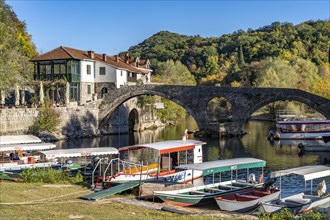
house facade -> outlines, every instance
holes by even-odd
[[[94,53],[94,51],[85,51],[62,46],[57,48],[31,59],[31,62],[34,62],[34,79],[37,80],[54,82],[59,81],[64,81],[69,82],[69,98],[70,102],[75,102],[81,105],[91,101],[96,98],[101,98],[113,89],[119,88],[125,86],[136,85],[136,83],[140,81],[146,84],[151,82],[151,72],[149,60],[141,60],[138,58],[132,59],[127,52],[123,60],[118,56],[110,56],[103,54]],[[54,95],[57,101],[63,99],[65,89],[56,87],[56,93],[54,90],[46,90],[46,95],[54,97]]]

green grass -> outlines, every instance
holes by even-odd
[[[71,187],[46,187],[41,184],[32,183],[12,182],[2,181],[0,184],[0,206],[1,220],[24,219],[110,219],[127,219],[131,220],[138,219],[148,220],[161,219],[199,220],[216,219],[220,217],[204,216],[198,216],[182,215],[161,211],[144,208],[138,206],[125,204],[111,200],[100,200],[100,202],[93,202],[79,199],[79,196],[85,195],[91,193],[90,190],[77,185],[71,185]],[[119,197],[125,197],[123,194]],[[116,198],[117,196],[109,198]]]

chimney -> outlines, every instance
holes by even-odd
[[[115,55],[115,58],[116,62],[119,62],[119,56],[117,55]]]
[[[88,57],[92,59],[94,59],[94,51],[88,51]]]
[[[125,62],[125,63],[129,64],[129,53],[127,51],[125,54],[125,60],[124,58]]]
[[[103,61],[107,61],[107,55],[105,54],[103,54]]]

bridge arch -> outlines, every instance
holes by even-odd
[[[312,108],[322,114],[324,117],[329,118],[329,116],[327,110],[322,106],[316,104],[313,99],[305,94],[300,94],[298,95],[294,93],[295,94],[289,94],[281,96],[273,96],[271,95],[258,100],[251,108],[246,111],[246,114],[244,122],[250,117],[251,117],[254,112],[263,107],[274,102],[281,101],[296,101],[304,104]],[[298,93],[304,92],[299,90],[298,89]]]
[[[107,94],[99,108],[99,127],[105,126],[108,119],[111,114],[119,105],[132,98],[143,95],[156,95],[170,100],[182,106],[195,120],[199,128],[212,131],[214,133],[224,130],[229,134],[240,134],[241,128],[245,122],[252,114],[260,108],[268,104],[278,101],[297,101],[303,103],[319,112],[330,120],[330,100],[307,92],[296,89],[274,88],[236,88],[205,86],[181,86],[159,85],[140,85],[138,86],[127,86],[113,91]],[[231,122],[223,124],[215,123],[209,120],[207,114],[207,103],[215,97],[223,97],[231,103],[232,113]]]
[[[103,110],[103,115],[99,115],[101,116],[100,121],[100,127],[105,126],[106,126],[106,123],[111,115],[117,107],[121,105],[123,103],[132,98],[144,95],[153,95],[162,97],[168,99],[181,106],[194,118],[198,126],[200,127],[200,125],[196,119],[197,117],[196,112],[191,109],[186,103],[185,101],[172,96],[173,95],[162,92],[152,90],[144,89],[146,90],[136,91],[132,92],[128,94],[122,94],[119,96],[113,99],[109,99],[109,95],[105,97],[106,102],[111,102],[110,106],[108,106],[108,109]]]
[[[134,108],[129,112],[128,119],[128,125],[129,131],[138,131],[139,129],[139,113],[137,109],[135,108]]]

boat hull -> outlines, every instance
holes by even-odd
[[[124,174],[120,173],[116,175],[109,178],[106,182],[116,185],[116,184],[120,184],[125,183],[131,181],[140,181],[140,180],[145,182],[147,181],[154,182],[175,183],[184,183],[193,182],[200,183],[197,180],[201,179],[203,176],[202,172],[198,171],[186,170],[188,171],[175,172],[167,174],[159,174],[158,177],[155,175],[151,175],[147,173],[140,175],[139,173],[133,174]]]
[[[261,197],[257,197],[253,199],[250,198],[254,198],[252,196],[240,197],[240,195],[238,195],[230,196],[234,199],[226,199],[226,197],[220,197],[216,198],[216,202],[220,209],[225,211],[236,212],[242,212],[240,213],[249,212],[254,210],[262,203],[267,202],[279,198],[280,193],[280,189]]]
[[[300,133],[298,132],[296,133],[279,133],[279,137],[277,137],[281,140],[289,140],[293,139],[298,140],[323,140],[323,136],[329,136],[330,134],[330,132],[315,132],[311,133],[305,132]]]
[[[323,205],[327,203],[330,203],[330,196],[328,195],[324,197],[320,197],[316,196],[306,195],[304,193],[300,193],[285,198],[263,203],[260,206],[260,212],[265,213],[274,213],[279,212],[284,208],[288,208],[291,212],[298,213],[306,212],[316,207]]]
[[[225,185],[229,185],[231,181],[227,181],[222,183],[210,184],[181,190],[171,191],[155,191],[153,194],[165,202],[169,204],[180,206],[197,206],[215,203],[214,198],[218,196],[225,195],[229,193],[236,192],[249,188],[252,188],[252,186],[246,184],[243,186],[221,191],[216,192],[211,189],[218,189]],[[232,183],[235,184],[235,182]]]
[[[299,147],[301,151],[306,152],[330,152],[330,145],[298,145],[298,147]]]

